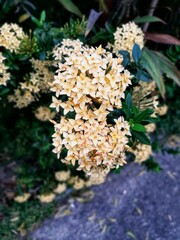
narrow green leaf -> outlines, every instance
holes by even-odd
[[[146,119],[148,117],[153,113],[153,111],[149,109],[147,109],[145,110],[139,114],[134,118],[134,122],[137,123],[141,123],[141,121]]]
[[[135,131],[142,132],[146,132],[146,128],[142,125],[137,123],[135,124],[134,124],[130,127]]]
[[[5,88],[1,90],[0,91],[0,96],[3,96],[9,93],[10,89],[9,88]]]
[[[46,17],[46,12],[44,10],[41,12],[40,21],[42,25],[44,21],[45,21]]]
[[[41,27],[41,24],[39,20],[33,16],[32,15],[31,20],[39,27]]]
[[[128,108],[131,108],[133,104],[132,99],[132,97],[130,93],[129,92],[126,96],[126,104]]]
[[[132,131],[134,130],[131,131],[133,136],[142,143],[148,145],[150,145],[150,141],[146,134],[143,132]]]
[[[165,24],[165,22],[161,19],[157,17],[153,16],[145,16],[141,17],[136,17],[133,21],[136,23],[145,23],[150,22],[148,23],[155,22],[161,22]]]
[[[64,8],[80,17],[83,17],[83,15],[77,6],[70,0],[58,0],[58,2],[62,4]]]
[[[146,82],[150,82],[151,80],[151,78],[149,74],[144,71],[142,71],[141,75],[139,77],[140,80]]]
[[[18,20],[18,23],[21,23],[27,20],[30,16],[30,14],[29,13],[25,13],[21,15]]]
[[[145,62],[146,62],[145,68],[151,76],[156,82],[159,89],[163,97],[164,97],[165,92],[165,88],[163,78],[163,74],[167,74],[165,75],[173,80],[180,86],[180,73],[178,70],[170,60],[161,53],[155,51],[149,50],[146,48],[144,48],[143,52],[143,56],[142,60]]]
[[[145,68],[149,74],[155,81],[157,85],[162,96],[163,98],[165,95],[165,87],[164,82],[162,77],[161,68],[163,66],[160,66],[159,60],[157,56],[157,54],[153,53],[155,52],[146,48],[143,48],[142,55],[142,62],[144,62],[145,66]]]
[[[130,118],[129,121],[130,126],[132,126],[134,123],[134,119]]]
[[[162,54],[160,52],[156,52],[157,56],[159,59],[160,64],[161,68],[161,69],[167,76],[168,77],[171,79],[173,79],[180,87],[180,73],[173,63],[166,57]]]
[[[138,115],[138,111],[137,107],[133,106],[133,112],[136,117]]]
[[[104,0],[97,0],[99,3],[99,7],[100,11],[103,11],[107,13],[108,11],[108,9]]]

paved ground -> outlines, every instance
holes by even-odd
[[[87,192],[75,198],[70,197],[62,203],[56,215],[52,218],[47,220],[32,234],[30,239],[39,240],[180,240],[180,156],[174,156],[167,154],[156,154],[155,158],[161,165],[163,169],[160,173],[146,172],[142,167],[132,164],[128,166],[118,175],[114,174],[110,175],[105,183],[99,186],[94,187]],[[89,201],[84,202],[84,198]]]

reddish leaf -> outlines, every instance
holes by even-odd
[[[160,43],[167,44],[169,44],[180,45],[180,40],[179,40],[176,38],[172,36],[167,34],[163,34],[153,33],[146,32],[145,35],[145,39]]]

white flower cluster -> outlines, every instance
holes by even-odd
[[[2,54],[1,52],[0,55],[0,85],[5,85],[6,87],[7,82],[10,78],[10,73],[7,72],[8,68],[4,63],[3,60],[4,62],[5,58]]]
[[[158,98],[158,96],[156,90],[156,86],[155,81],[147,82],[140,81],[138,85],[135,87],[134,88],[132,98],[133,98],[133,102],[135,106],[140,108],[142,110],[149,109],[153,109],[155,112],[159,103]]]
[[[108,48],[112,48],[113,54],[114,52],[117,56],[121,55],[119,53],[120,50],[125,50],[129,52],[132,57],[132,50],[135,43],[139,45],[142,49],[144,45],[144,35],[141,29],[133,22],[130,22],[126,24],[123,24],[121,28],[117,27],[116,31],[114,34],[114,44],[108,44]]]
[[[26,107],[33,102],[37,100],[41,94],[45,92],[45,93],[49,91],[49,85],[48,83],[53,81],[53,74],[49,69],[50,64],[51,66],[51,62],[46,60],[45,61],[37,60],[32,58],[31,61],[33,70],[28,78],[26,77],[24,82],[20,82],[18,88],[14,90],[14,94],[13,95],[9,95],[8,98],[9,102],[14,102],[16,108],[22,108]]]
[[[54,81],[51,85],[51,89],[57,96],[53,97],[51,106],[58,112],[60,107],[64,109],[64,115],[58,123],[54,121],[55,132],[53,135],[53,144],[54,148],[53,152],[60,156],[62,149],[67,149],[67,155],[63,161],[68,164],[78,162],[78,170],[82,170],[91,175],[101,174],[104,175],[108,173],[111,168],[117,167],[125,163],[125,152],[128,141],[127,135],[130,135],[129,126],[128,122],[122,117],[117,118],[114,124],[107,124],[107,115],[115,108],[121,108],[121,98],[124,98],[124,92],[129,84],[131,84],[131,79],[130,72],[124,69],[121,64],[122,58],[113,58],[111,53],[101,48],[96,48],[84,46],[79,40],[74,41],[67,39],[62,42],[62,46],[55,49],[54,52],[55,60],[59,61],[58,69],[55,76]],[[74,112],[75,119],[69,118],[65,115],[70,112]],[[63,101],[58,98],[62,95],[68,96],[68,101]]]
[[[152,152],[152,147],[149,145],[139,143],[133,148],[129,148],[128,151],[133,153],[135,156],[135,162],[140,163],[144,162],[145,161],[151,156]]]
[[[54,118],[55,114],[55,113],[51,111],[48,107],[41,106],[37,108],[34,113],[36,118],[41,121],[48,121],[53,118]]]
[[[11,23],[11,24],[6,23],[2,25],[0,29],[0,46],[2,46],[11,51],[12,53],[13,51],[17,52],[19,48],[21,42],[25,35],[22,29],[16,24]]]

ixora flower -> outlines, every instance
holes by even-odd
[[[55,179],[60,182],[67,181],[70,177],[70,171],[57,171],[59,172],[55,172]]]
[[[111,49],[112,49],[113,53],[117,54],[115,55],[120,55],[119,52],[121,50],[125,50],[129,52],[132,57],[132,50],[135,43],[139,45],[141,49],[143,48],[144,44],[144,35],[141,29],[133,22],[128,22],[130,23],[124,24],[119,28],[118,26],[114,34],[114,44],[110,44],[110,42],[107,47]]]
[[[63,184],[58,184],[56,188],[54,189],[54,193],[59,194],[65,192],[65,191],[67,187],[65,183],[61,183]]]
[[[41,106],[37,108],[34,114],[35,114],[35,117],[41,121],[48,121],[53,118],[54,118],[55,114],[56,113],[52,112],[48,107],[46,107]]]
[[[42,194],[37,196],[37,198],[38,198],[40,202],[45,203],[49,203],[53,201],[55,199],[56,195],[54,193],[51,193],[47,194]]]
[[[14,199],[15,201],[19,203],[23,203],[27,201],[30,197],[31,195],[29,193],[25,193],[22,195],[16,196]]]
[[[4,64],[4,60],[6,59],[2,54],[1,52],[0,55],[0,85],[5,85],[6,87],[7,83],[7,82],[10,78],[10,73],[8,73],[8,67]]]
[[[43,61],[32,58],[31,61],[33,70],[29,75],[29,76],[24,77],[25,82],[20,82],[17,89],[14,90],[14,94],[8,96],[8,100],[9,102],[13,102],[15,103],[14,107],[20,109],[26,107],[32,103],[32,102],[37,101],[42,93],[48,93],[49,91],[49,85],[48,83],[53,81],[53,74],[49,69],[50,64],[51,66],[51,62],[47,60]],[[49,112],[51,111],[44,108],[44,110],[42,107],[37,110],[35,114],[38,119],[42,121],[46,121],[48,117],[53,118],[53,113]]]
[[[139,143],[137,144],[136,145],[136,146],[132,148],[129,148],[128,151],[133,153],[135,156],[135,162],[140,163],[145,161],[149,158],[152,153],[152,147],[149,145]]]
[[[17,24],[11,23],[12,24],[4,23],[0,28],[0,46],[4,47],[10,51],[13,52],[13,51],[17,52],[19,48],[20,44],[22,40],[25,36],[25,35],[21,27],[20,28]]]
[[[51,85],[51,91],[55,93],[56,97],[53,97],[51,107],[56,109],[57,113],[62,108],[64,113],[59,122],[52,121],[54,124],[55,133],[53,135],[53,144],[54,148],[53,152],[60,158],[61,151],[67,150],[67,155],[61,160],[67,164],[73,164],[78,163],[78,170],[82,170],[89,175],[106,175],[112,169],[120,166],[126,163],[125,158],[125,153],[128,141],[128,134],[130,137],[130,127],[128,122],[121,116],[112,123],[108,123],[107,117],[114,109],[118,109],[122,107],[121,99],[125,97],[124,93],[126,89],[131,83],[132,76],[129,71],[125,70],[121,64],[123,60],[121,57],[114,58],[111,53],[100,47],[96,48],[85,46],[78,40],[71,40],[67,39],[62,41],[62,45],[54,49],[54,57],[58,64],[58,68],[55,75],[53,83]],[[62,99],[66,94],[66,100]]]
[[[159,116],[163,116],[167,113],[168,109],[168,106],[167,105],[163,105],[159,107],[158,107],[156,111],[156,112]]]

